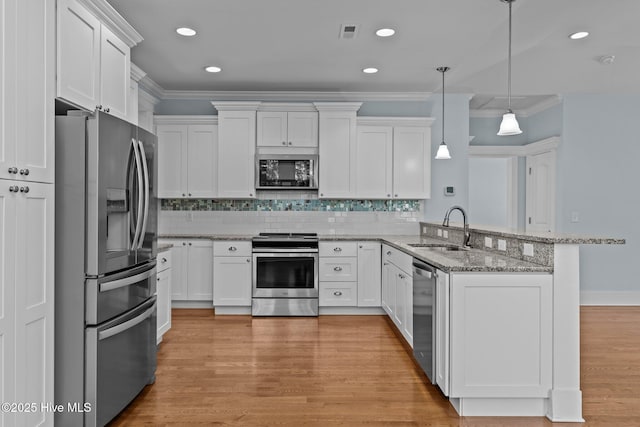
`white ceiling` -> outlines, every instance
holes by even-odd
[[[133,62],[145,71],[150,78],[166,90],[233,91],[432,92],[441,91],[441,74],[434,69],[445,64],[452,68],[446,75],[446,91],[486,95],[475,101],[479,108],[500,108],[499,102],[506,102],[508,6],[499,0],[137,0],[107,0],[145,39],[131,51]],[[533,96],[582,92],[595,93],[640,93],[640,0],[517,0],[513,5],[513,37],[512,90],[515,101],[530,105]],[[358,35],[350,40],[339,38],[341,24],[358,24]],[[197,29],[198,35],[188,38],[179,36],[174,32],[179,25]],[[382,39],[374,35],[375,30],[382,27],[396,28],[396,36]],[[572,41],[567,35],[578,30],[590,31],[591,35],[584,40]],[[205,65],[217,65],[224,69],[218,74],[204,73]],[[614,64],[603,65],[597,59],[604,55],[615,55]],[[362,68],[376,66],[381,72],[371,75],[361,73]]]

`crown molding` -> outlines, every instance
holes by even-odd
[[[105,0],[78,0],[85,8],[97,18],[120,38],[125,43],[131,48],[143,41],[143,37]]]
[[[562,103],[562,98],[558,95],[553,95],[546,99],[533,105],[526,109],[513,110],[516,115],[525,118],[532,116],[554,106]],[[499,109],[474,109],[469,111],[470,118],[500,118],[507,110]]]
[[[261,103],[259,102],[237,101],[211,101],[211,104],[219,111],[257,111]]]
[[[524,145],[520,146],[493,146],[471,145],[470,144],[468,152],[469,156],[478,157],[524,157],[543,153],[555,150],[557,149],[561,141],[560,136],[553,136],[548,138]]]
[[[175,100],[218,99],[228,101],[270,101],[272,102],[321,101],[424,101],[429,98],[432,94],[431,92],[351,92],[329,91],[191,91],[163,90],[161,98]]]
[[[140,110],[147,110],[152,112],[154,110],[154,106],[160,102],[160,99],[149,93],[144,90],[138,90],[138,104]]]
[[[134,81],[138,82],[148,74],[132,62],[130,63],[131,71],[131,77]]]
[[[258,108],[258,111],[289,112],[317,112],[317,110],[313,104],[314,103],[299,103],[277,102],[261,102]]]
[[[151,95],[158,99],[158,102],[164,99],[164,89],[156,83],[147,75],[138,81],[139,87]]]
[[[155,115],[154,118],[154,123],[157,125],[183,125],[187,124],[214,125],[218,125],[218,116],[214,115]]]
[[[365,126],[369,125],[372,126],[407,126],[430,127],[436,119],[429,117],[397,117],[357,116],[356,121],[358,126]]]
[[[363,102],[314,102],[313,104],[319,112],[324,111],[330,111],[353,112],[357,112],[361,106]]]

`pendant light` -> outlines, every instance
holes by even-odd
[[[436,68],[436,70],[442,73],[442,141],[438,148],[437,155],[436,153],[435,159],[452,159],[450,154],[447,146],[444,141],[444,121],[445,115],[444,102],[444,74],[451,68],[444,66]]]
[[[497,135],[500,136],[516,135],[522,133],[514,113],[511,109],[511,50],[512,28],[512,3],[516,0],[499,0],[508,3],[509,9],[509,29],[508,52],[508,110],[504,115]]]

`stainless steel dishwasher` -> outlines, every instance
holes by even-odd
[[[414,258],[413,263],[413,344],[414,344],[413,351],[415,358],[431,382],[435,385],[435,333],[436,269],[434,267]]]

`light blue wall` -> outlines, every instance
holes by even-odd
[[[508,190],[507,179],[509,158],[490,158],[476,157],[469,159],[469,215],[473,217],[473,224],[478,225],[484,225],[508,227]]]
[[[581,234],[619,237],[627,239],[627,244],[622,246],[597,245],[581,247],[581,289],[591,291],[640,291],[640,286],[636,269],[640,254],[640,227],[638,221],[640,214],[640,170],[638,163],[640,156],[640,134],[636,128],[640,114],[640,95],[582,95],[565,95],[563,103],[563,136],[558,151],[557,231]],[[571,223],[571,212],[578,212],[579,222]]]
[[[563,120],[563,104],[557,104],[527,118],[527,143],[539,141],[552,136],[562,136]]]

